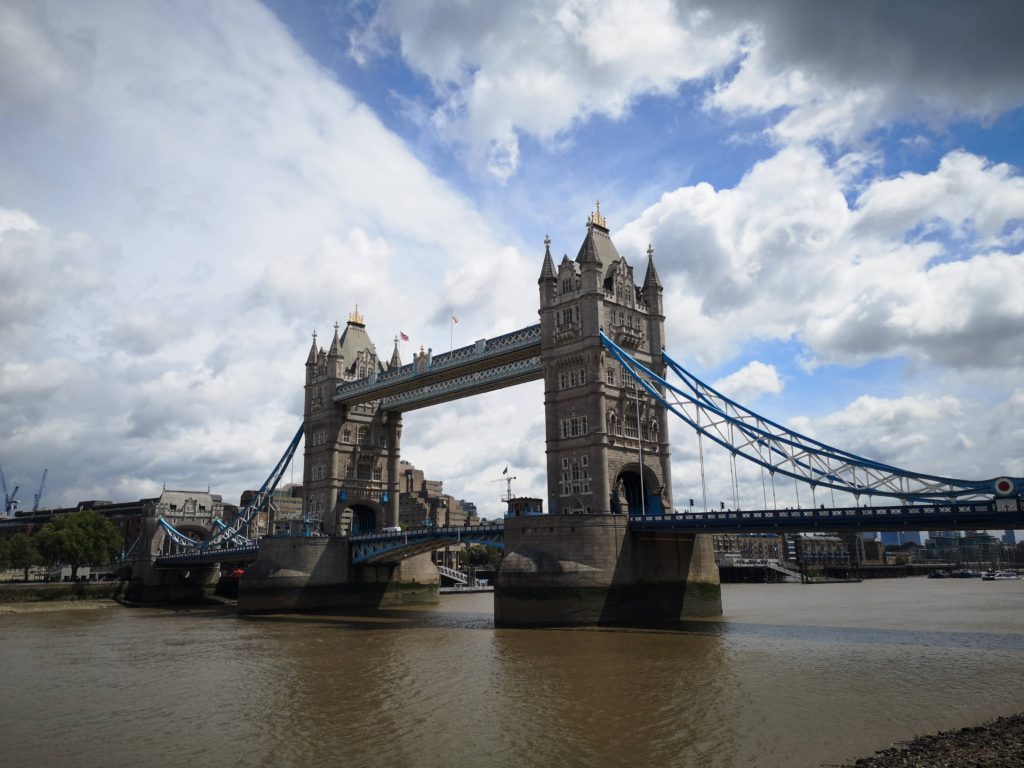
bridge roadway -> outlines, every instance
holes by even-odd
[[[379,400],[383,410],[407,411],[428,406],[510,385],[540,379],[544,373],[540,363],[541,339],[540,325],[536,324],[490,339],[482,339],[471,345],[436,355],[427,355],[404,366],[373,374],[362,379],[339,384],[332,398],[335,406],[346,407]]]
[[[808,509],[729,511],[629,517],[629,528],[636,531],[671,533],[748,533],[849,532],[895,530],[975,530],[1024,528],[1024,502],[1017,499],[997,499],[954,504],[873,506]],[[427,528],[350,535],[352,564],[388,563],[433,550],[445,545],[464,543],[503,547],[504,523],[494,523],[480,526]],[[156,559],[157,566],[163,568],[186,568],[225,562],[245,562],[255,560],[259,545],[247,546],[162,556]]]
[[[895,530],[972,530],[1024,528],[1024,505],[1018,499],[998,499],[983,501],[920,505],[902,505],[772,510],[731,511],[631,517],[629,527],[634,530],[709,533],[768,532],[772,533],[823,532],[849,532]]]

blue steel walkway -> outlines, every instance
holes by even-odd
[[[845,532],[895,530],[969,530],[1024,528],[1024,512],[1020,501],[1015,498],[952,504],[872,506],[839,508],[735,511],[630,517],[629,527],[633,530],[646,531],[713,533],[762,532]]]

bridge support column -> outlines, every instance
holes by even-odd
[[[505,555],[498,570],[495,592],[495,623],[499,626],[517,626],[669,623],[689,618],[721,615],[720,586],[710,536],[690,534],[661,534],[629,532],[627,516],[605,514],[509,518],[505,524]]]
[[[258,559],[247,568],[239,582],[238,613],[264,613],[351,608],[360,609],[383,609],[412,604],[436,604],[439,600],[440,577],[428,554],[408,558],[397,564],[384,564],[355,567],[350,564],[350,546],[347,538],[339,537],[267,537],[261,541]]]
[[[139,552],[125,565],[131,570],[124,596],[129,602],[147,604],[170,603],[197,603],[202,601],[207,594],[213,592],[219,577],[219,569],[216,565],[166,569],[157,568],[155,561],[165,535],[156,516],[148,516],[142,520],[142,539],[139,543]]]

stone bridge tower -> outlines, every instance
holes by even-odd
[[[653,251],[650,247],[642,288],[635,284],[633,268],[617,251],[599,206],[588,219],[586,236],[574,262],[565,255],[556,269],[548,239],[539,283],[545,394],[546,434],[549,511],[554,514],[627,513],[660,514],[663,509],[671,510],[670,456],[666,412],[653,400],[603,347],[598,334],[601,330],[651,369],[663,376],[665,367],[661,357],[664,335],[662,288],[653,262]]]
[[[326,534],[335,535],[376,530],[398,524],[400,414],[382,411],[376,401],[345,408],[337,407],[331,399],[338,384],[372,375],[400,364],[397,342],[388,366],[380,360],[366,332],[364,320],[356,307],[340,337],[337,323],[329,349],[318,348],[315,335],[306,363],[304,418],[305,449],[304,458],[304,510]]]
[[[600,343],[601,330],[652,370],[663,375],[664,320],[661,287],[650,247],[643,285],[636,286],[632,267],[618,254],[599,206],[587,221],[587,233],[575,261],[564,257],[556,269],[547,239],[540,279],[541,357],[544,373],[549,515],[506,519],[504,533],[505,554],[498,571],[495,589],[495,621],[498,626],[569,624],[672,622],[689,617],[721,614],[720,585],[710,536],[637,532],[629,527],[629,516],[672,511],[670,459],[666,413],[622,369]]]

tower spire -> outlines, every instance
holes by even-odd
[[[660,280],[653,261],[654,255],[654,249],[650,243],[647,250],[648,260],[647,268],[642,289],[645,294],[651,289],[661,291],[663,287]]]
[[[338,357],[341,353],[341,346],[339,336],[339,324],[336,320],[334,324],[334,333],[329,352],[329,357]]]
[[[315,329],[312,334],[312,345],[306,363],[307,366],[315,365],[317,354],[317,335]]]
[[[394,338],[394,346],[393,353],[389,362],[389,369],[394,369],[402,366],[399,349],[399,338],[396,334]]]
[[[538,282],[542,283],[546,281],[557,281],[557,274],[553,262],[550,249],[551,239],[547,234],[544,239],[545,247],[545,252],[541,275]]]

